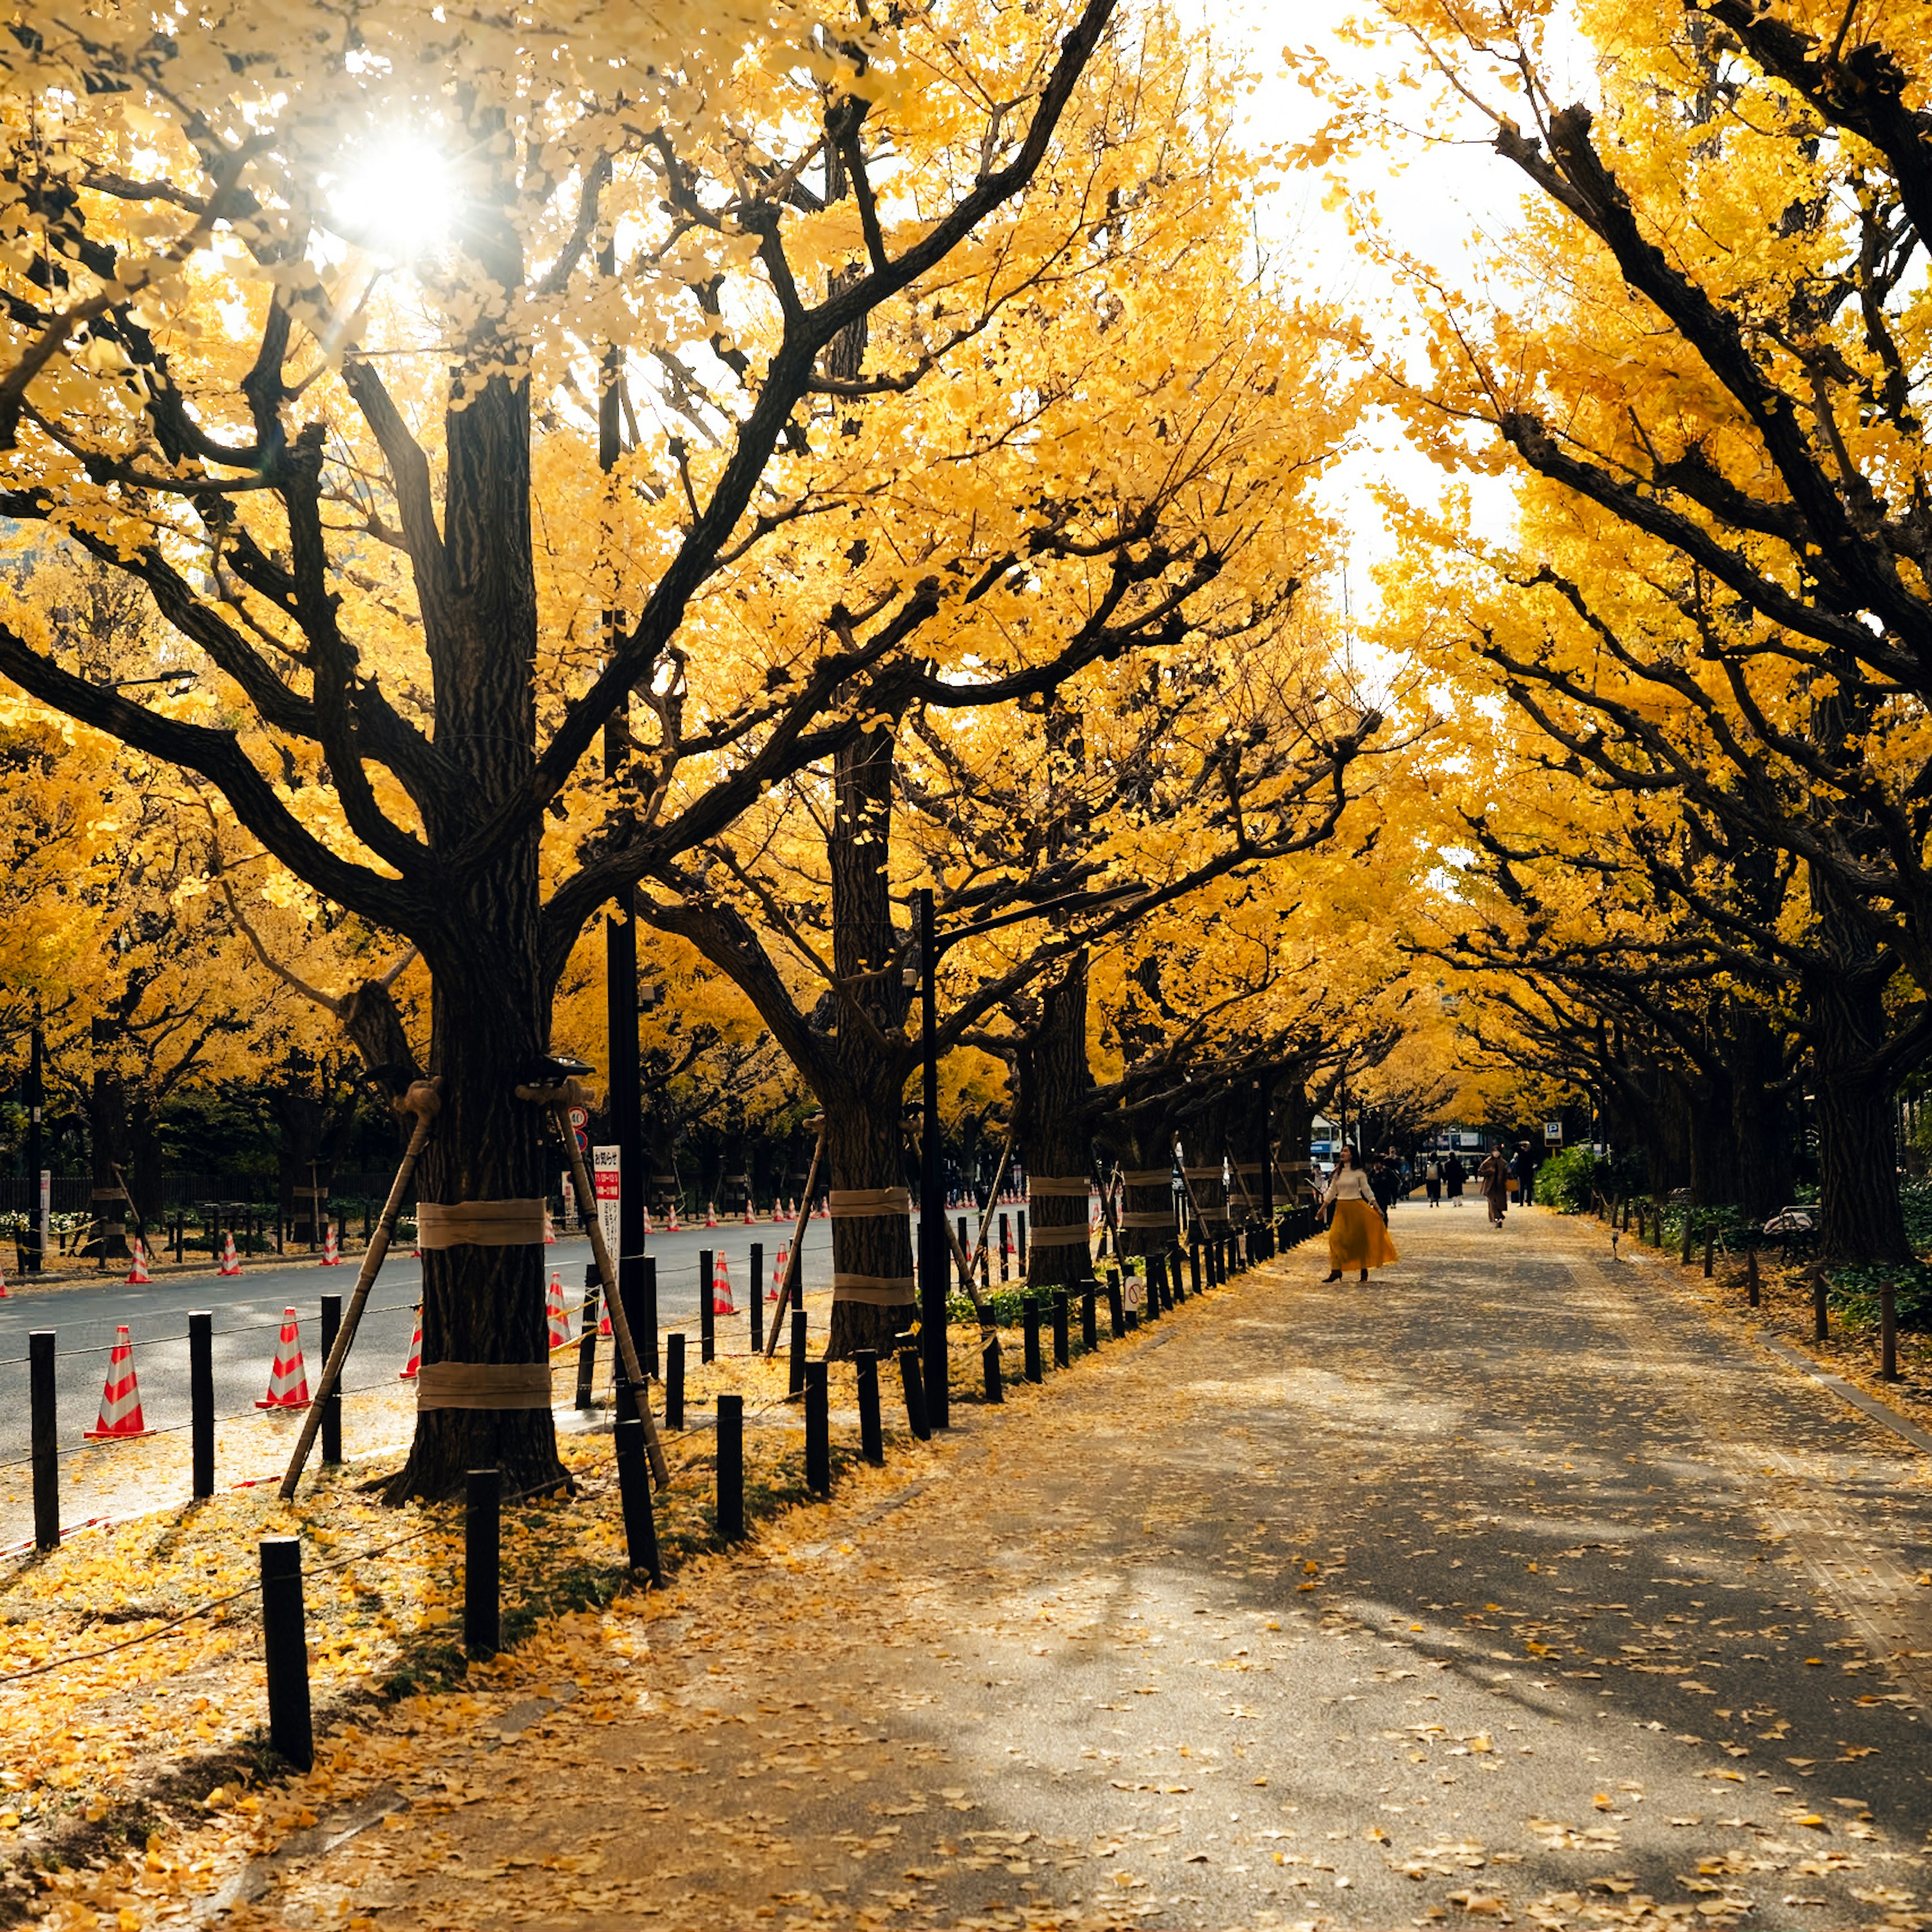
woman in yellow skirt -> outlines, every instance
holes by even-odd
[[[1340,1280],[1345,1268],[1358,1267],[1360,1281],[1367,1281],[1369,1268],[1392,1264],[1399,1260],[1365,1171],[1359,1166],[1353,1150],[1345,1143],[1338,1156],[1334,1175],[1324,1196],[1323,1204],[1329,1216],[1328,1245],[1332,1271],[1324,1279],[1330,1282]]]

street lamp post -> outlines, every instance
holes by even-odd
[[[936,930],[934,895],[930,889],[920,889],[916,897],[920,970],[922,1120],[918,1265],[928,1419],[938,1428],[950,1426],[946,1352],[948,1277],[938,1103],[936,971],[939,946]]]
[[[38,1274],[44,1270],[45,1224],[42,1213],[43,1116],[44,1104],[44,1037],[38,1016],[31,1032],[30,1060],[26,1098],[28,1112],[28,1165],[31,1204],[28,1210],[29,1238],[22,1254],[26,1271]]]

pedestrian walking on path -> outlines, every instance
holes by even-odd
[[[1398,1260],[1366,1173],[1358,1163],[1352,1148],[1345,1144],[1338,1155],[1335,1171],[1323,1198],[1329,1218],[1328,1242],[1331,1270],[1327,1280],[1338,1280],[1346,1267],[1358,1268],[1360,1280],[1366,1281],[1370,1268],[1389,1266]]]
[[[1432,1208],[1440,1207],[1442,1192],[1442,1166],[1432,1156],[1426,1161],[1424,1169],[1424,1184],[1428,1204]]]
[[[1498,1227],[1504,1224],[1511,1175],[1509,1164],[1499,1144],[1492,1147],[1477,1171],[1477,1178],[1486,1199],[1491,1225]]]
[[[1526,1207],[1533,1201],[1537,1165],[1534,1150],[1532,1142],[1526,1140],[1520,1142],[1515,1165],[1518,1205]]]
[[[1460,1208],[1468,1174],[1466,1170],[1456,1154],[1452,1152],[1444,1166],[1442,1175],[1444,1190],[1452,1206]]]

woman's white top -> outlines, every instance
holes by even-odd
[[[1330,1205],[1340,1200],[1358,1200],[1375,1204],[1375,1197],[1366,1171],[1360,1167],[1336,1168],[1324,1194],[1323,1205]]]

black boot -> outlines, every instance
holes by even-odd
[[[1342,1280],[1341,1272],[1338,1268],[1332,1270],[1323,1278],[1324,1282],[1332,1282]]]

